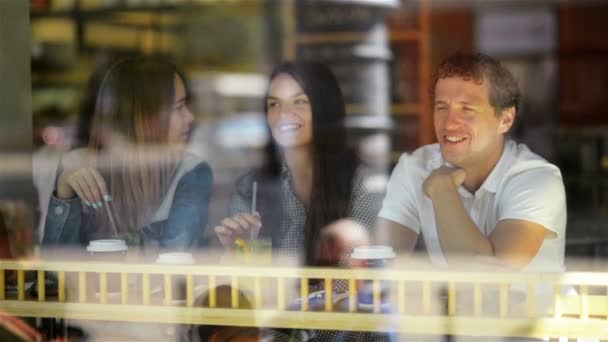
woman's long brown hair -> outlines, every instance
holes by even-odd
[[[304,230],[303,252],[302,261],[307,265],[316,265],[314,253],[322,227],[340,218],[348,217],[351,207],[352,184],[359,161],[353,150],[347,146],[345,121],[346,111],[342,93],[337,80],[331,70],[323,64],[310,62],[286,62],[275,68],[269,78],[271,82],[277,75],[286,74],[290,76],[300,85],[310,101],[312,114],[312,157],[313,181]],[[281,172],[281,149],[273,139],[266,148],[266,159],[261,167],[253,174],[241,179],[237,189],[242,195],[250,197],[251,186],[246,185],[252,178],[259,182],[259,210],[265,228],[260,232],[261,236],[272,236],[273,245],[278,245],[278,232],[273,230],[279,228],[285,213],[281,211],[283,201],[279,187]]]
[[[103,81],[99,92],[93,122],[92,135],[89,146],[96,157],[95,166],[101,173],[105,181],[112,199],[110,203],[114,210],[117,227],[120,235],[135,244],[140,231],[145,228],[160,204],[169,187],[179,161],[179,155],[166,146],[170,113],[175,97],[175,75],[183,78],[174,65],[165,61],[149,58],[130,58],[118,61],[110,68]],[[107,236],[110,228],[107,215],[104,210],[96,210],[95,214],[99,233]],[[129,142],[117,152],[107,148],[108,130]]]

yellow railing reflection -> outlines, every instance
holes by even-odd
[[[406,334],[445,334],[474,336],[571,337],[591,337],[606,338],[608,334],[608,273],[586,272],[544,273],[464,272],[444,271],[296,268],[269,266],[165,265],[91,262],[23,261],[0,260],[0,306],[11,315],[24,316],[119,321],[225,325],[368,331],[395,331]],[[345,293],[339,303],[337,294],[326,296],[323,306],[314,308],[306,300],[292,306],[296,298],[309,298],[309,279],[323,279],[326,292],[331,294],[338,281],[344,284]],[[372,283],[372,302],[364,311],[358,300],[361,279]],[[50,273],[56,280],[56,293],[48,294],[44,284]],[[243,308],[238,296],[241,291],[250,295],[253,308]],[[230,284],[230,298],[221,298],[226,294],[215,292],[219,284]],[[208,300],[204,306],[196,299],[204,292]],[[572,296],[564,293],[566,286],[576,290]],[[37,292],[26,287],[34,279]],[[15,285],[6,286],[7,280],[16,278]],[[174,291],[176,284],[182,284],[184,291]],[[388,296],[380,292],[389,287]]]

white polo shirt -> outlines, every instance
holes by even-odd
[[[563,271],[566,227],[566,203],[564,186],[559,169],[531,151],[524,145],[507,140],[500,160],[477,192],[472,194],[461,186],[458,191],[465,207],[471,218],[484,236],[489,237],[499,221],[507,219],[516,219],[530,221],[541,225],[550,231],[546,236],[537,254],[523,270],[530,271]],[[379,216],[405,226],[422,235],[432,262],[438,266],[448,266],[439,241],[432,202],[423,192],[422,184],[432,171],[445,164],[438,143],[421,147],[411,154],[404,153],[393,171],[387,186],[387,192]]]

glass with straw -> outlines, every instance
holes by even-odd
[[[249,237],[248,242],[241,238],[235,240],[235,244],[238,252],[242,254],[247,262],[251,261],[255,256],[255,259],[264,262],[271,262],[271,248],[272,244],[270,239],[263,239],[255,236],[254,230],[252,228],[249,232]],[[256,216],[257,208],[257,182],[254,181],[253,184],[251,204],[251,214]]]

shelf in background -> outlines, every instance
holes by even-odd
[[[422,35],[421,31],[408,30],[406,31],[391,31],[390,36],[390,41],[393,42],[406,42],[411,41],[415,42],[421,39]]]
[[[395,104],[391,105],[390,110],[390,114],[397,116],[418,116],[420,112],[420,105],[412,103],[407,103],[403,104]],[[349,115],[368,114],[370,113],[365,113],[365,106],[360,104],[351,103],[346,105],[346,110]]]
[[[91,8],[77,8],[43,11],[34,11],[30,12],[30,17],[33,19],[53,17],[72,17],[76,16],[95,17],[113,15],[119,12],[159,12],[161,13],[182,8],[185,6],[172,5],[138,6],[127,6],[121,5],[119,6],[103,6]]]
[[[362,42],[369,38],[369,34],[361,32],[336,32],[332,33],[299,33],[294,36],[296,44],[308,44],[333,43]],[[397,42],[418,41],[421,37],[421,31],[407,30],[409,31],[392,31],[388,39],[392,42]]]

